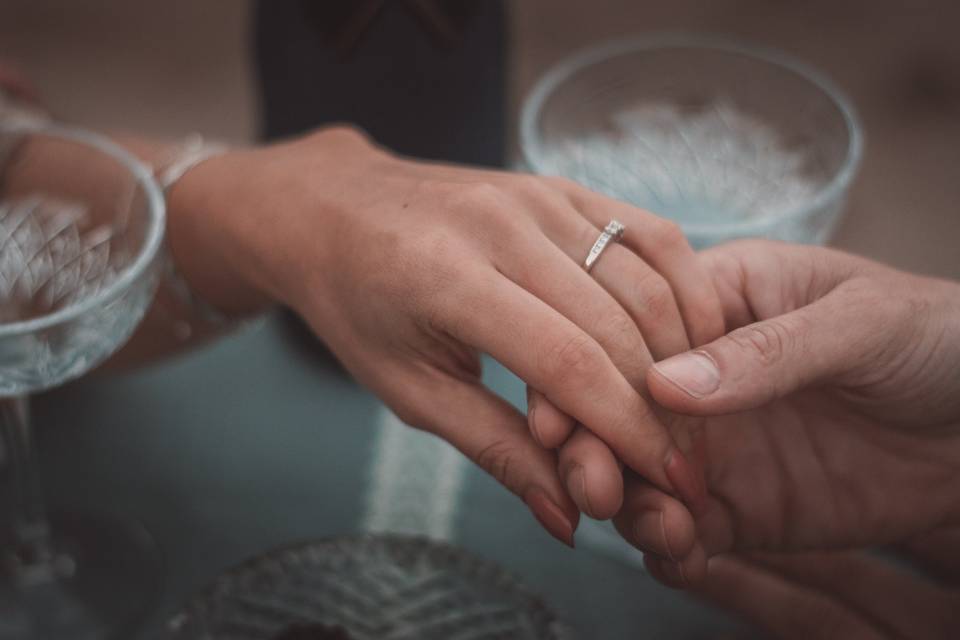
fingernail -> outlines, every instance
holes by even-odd
[[[595,517],[592,508],[587,490],[585,478],[585,469],[580,465],[574,465],[567,474],[565,480],[566,485],[575,503],[582,508],[588,516]]]
[[[718,367],[713,358],[704,351],[694,351],[672,357],[653,365],[657,372],[692,397],[699,399],[711,394],[716,391],[720,383]]]
[[[536,407],[535,394],[530,393],[528,388],[527,407],[528,419],[531,433],[537,443],[542,447],[543,445],[543,440],[538,430],[538,426],[535,417]]]
[[[648,510],[642,512],[635,517],[633,525],[634,533],[634,538],[638,545],[646,549],[649,545],[643,543],[647,541],[644,532],[648,532],[652,530],[659,530],[661,540],[656,549],[651,550],[658,555],[667,557],[671,561],[677,561],[669,545],[666,533],[664,519],[664,515],[662,510]]]
[[[540,524],[554,537],[568,546],[574,549],[574,524],[557,504],[551,500],[545,491],[538,487],[533,487],[525,493],[524,501]]]
[[[667,456],[664,467],[667,478],[678,496],[688,507],[695,516],[703,512],[706,504],[706,488],[699,475],[685,457],[678,449],[674,449]]]

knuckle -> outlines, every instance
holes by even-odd
[[[470,212],[481,212],[486,213],[498,209],[502,198],[500,189],[494,185],[486,182],[474,182],[463,185],[456,185],[447,193],[446,204],[454,210]]]
[[[517,174],[512,179],[511,184],[517,189],[526,193],[540,195],[548,193],[551,190],[548,183],[540,177],[530,174]]]
[[[672,290],[666,280],[654,271],[650,270],[635,280],[636,295],[637,299],[642,301],[645,315],[655,319],[662,319],[668,316],[672,316],[676,304]]]
[[[541,363],[542,373],[547,379],[557,383],[562,383],[566,381],[577,381],[583,385],[593,380],[603,354],[601,348],[587,334],[579,332],[560,340],[548,349]]]
[[[439,178],[425,178],[419,182],[417,190],[419,194],[421,194],[426,198],[446,200],[448,198],[453,198],[458,191],[459,185]]]
[[[450,234],[438,230],[419,235],[411,243],[411,249],[406,261],[407,269],[398,269],[394,279],[397,283],[398,302],[408,308],[442,316],[462,305],[465,293],[462,283],[468,280],[474,255],[459,241]]]
[[[688,241],[679,224],[670,220],[659,218],[653,228],[652,233],[657,245],[673,249],[680,248],[692,252]]]
[[[612,347],[634,353],[642,343],[642,337],[634,321],[618,307],[612,312],[605,314],[602,327],[604,334],[608,336],[612,343]]]
[[[529,233],[525,216],[518,214],[517,199],[508,191],[490,182],[476,182],[470,184],[447,186],[443,187],[443,194],[440,198],[443,208],[466,224],[465,229],[470,237],[475,239],[484,238],[494,239],[527,237]]]
[[[525,209],[537,219],[543,220],[547,216],[553,216],[560,207],[569,206],[563,194],[539,177],[530,175],[519,175],[510,180],[508,189],[515,202],[523,205]],[[511,220],[520,217],[511,212]]]
[[[773,365],[779,363],[787,353],[793,350],[797,339],[794,331],[782,319],[773,319],[738,329],[728,335],[728,339],[733,342],[738,349],[751,354],[764,365]]]
[[[304,139],[312,143],[322,140],[335,142],[343,144],[346,143],[356,144],[360,143],[365,144],[372,144],[372,139],[368,133],[362,128],[353,123],[344,121],[327,124],[310,132]]]
[[[495,231],[493,239],[495,244],[499,244],[508,239],[513,242],[529,242],[532,229],[530,218],[519,212],[517,208],[508,206],[500,206],[487,212],[484,221],[484,226],[492,227]]]
[[[643,336],[632,318],[620,309],[614,311],[605,315],[601,323],[599,335],[602,336],[602,343],[606,351],[628,379],[634,381],[642,379],[643,372],[639,355],[644,347]]]
[[[432,293],[446,285],[456,282],[463,272],[467,253],[459,241],[451,234],[439,230],[425,233],[420,235],[416,238],[413,259],[414,265],[418,272],[418,276]]]
[[[429,421],[428,409],[409,397],[393,401],[390,408],[400,421],[409,426],[420,429],[427,429]]]
[[[651,405],[645,402],[638,393],[634,392],[629,395],[619,394],[607,399],[607,416],[603,425],[586,425],[588,429],[598,433],[619,458],[635,472],[646,477],[652,472],[656,472],[650,461],[662,459],[670,445],[670,437],[662,427]]]
[[[561,176],[547,176],[539,178],[543,184],[552,190],[566,197],[568,201],[575,203],[582,202],[584,198],[589,198],[595,196],[595,194],[579,183],[569,178]]]
[[[559,190],[566,191],[575,191],[583,189],[583,188],[580,184],[569,178],[562,176],[546,176],[541,178],[545,183],[550,185]]]
[[[515,487],[516,475],[516,464],[515,447],[507,440],[502,438],[493,441],[478,452],[475,462],[501,484],[507,487]]]

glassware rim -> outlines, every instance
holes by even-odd
[[[156,257],[162,244],[165,230],[165,203],[163,195],[150,170],[137,158],[104,136],[76,127],[45,123],[41,124],[0,124],[0,133],[30,133],[47,135],[77,142],[109,156],[119,162],[134,178],[145,194],[148,214],[148,224],[144,243],[133,262],[124,269],[119,276],[106,287],[94,295],[56,311],[27,320],[9,323],[0,323],[0,339],[42,331],[58,325],[67,323],[108,302],[134,284],[139,279]]]
[[[542,138],[537,134],[537,123],[547,101],[554,91],[577,72],[603,61],[635,52],[687,48],[741,55],[793,73],[821,91],[842,115],[849,137],[846,156],[834,176],[807,201],[783,212],[746,221],[709,223],[678,223],[686,235],[722,234],[734,236],[755,234],[757,229],[802,217],[839,197],[855,177],[863,154],[864,140],[863,130],[851,101],[825,74],[787,54],[775,49],[744,43],[725,37],[690,34],[681,32],[619,38],[588,46],[562,59],[547,70],[535,84],[522,105],[519,130],[521,151],[528,166],[535,173],[539,173],[543,166]]]

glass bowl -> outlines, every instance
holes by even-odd
[[[862,154],[863,138],[850,102],[821,74],[783,55],[715,39],[675,34],[607,43],[574,55],[556,65],[537,83],[522,108],[520,129],[521,144],[527,166],[535,173],[565,177],[678,222],[695,247],[704,247],[739,237],[765,237],[805,243],[825,243],[837,222]]]
[[[115,516],[89,511],[59,510],[48,513],[30,430],[28,396],[80,376],[102,362],[130,337],[152,300],[159,278],[165,212],[162,194],[145,166],[101,135],[54,125],[0,123],[0,465],[12,490],[0,517],[0,638],[19,640],[129,638],[147,615],[159,591],[162,558],[150,535],[137,523]]]
[[[0,200],[0,398],[32,393],[57,386],[92,369],[122,345],[135,329],[151,301],[159,280],[165,213],[162,195],[147,169],[131,155],[102,136],[80,130],[51,125],[0,128],[0,137],[18,140],[17,149],[5,167]]]

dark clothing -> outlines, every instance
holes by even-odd
[[[377,142],[400,153],[416,157],[490,166],[503,166],[505,159],[506,116],[505,112],[506,18],[502,0],[449,0],[429,3],[443,11],[444,23],[455,30],[434,29],[412,0],[369,2],[358,0],[263,0],[257,4],[255,43],[260,90],[263,137],[270,139],[300,133],[326,123],[350,122],[366,130]],[[357,7],[379,7],[371,20]]]

